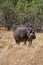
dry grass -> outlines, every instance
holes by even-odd
[[[22,41],[20,45],[17,45],[15,41],[13,36],[13,32],[11,31],[4,30],[0,30],[0,65],[43,65],[43,33],[36,33],[36,38],[33,42],[32,46],[30,48],[28,47],[28,43],[27,41],[27,46],[22,44],[24,43]]]

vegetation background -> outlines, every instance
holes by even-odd
[[[15,28],[19,26],[24,25],[28,27],[32,26],[35,30],[38,31],[42,31],[43,29],[43,0],[0,0],[0,65],[43,65],[43,32],[40,33],[40,32],[37,33],[36,31],[36,35],[36,39],[32,41],[34,42],[32,44],[29,48],[29,42],[27,41],[25,46],[23,41],[22,43],[21,41],[20,45],[17,45],[14,38],[13,34],[13,30],[12,32],[13,28]],[[8,30],[6,30],[7,27]],[[11,31],[8,31],[9,30]]]
[[[3,26],[3,27],[7,27],[8,30],[12,29],[16,26],[18,26],[22,24],[30,27],[31,25],[35,30],[39,31],[43,29],[43,0],[0,0],[0,27]]]

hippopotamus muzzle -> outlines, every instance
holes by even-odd
[[[30,34],[30,38],[32,39],[36,39],[35,33],[33,32],[31,33]]]

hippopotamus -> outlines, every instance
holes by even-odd
[[[30,29],[27,27],[18,27],[14,32],[14,37],[17,44],[21,44],[19,43],[24,41],[24,44],[26,44],[26,41],[29,41],[30,46],[32,44],[32,40],[36,38],[35,33],[35,31],[30,28]]]

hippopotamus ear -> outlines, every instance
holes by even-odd
[[[32,33],[32,29],[31,28],[30,33]]]
[[[32,33],[32,28],[30,28],[30,33]]]

